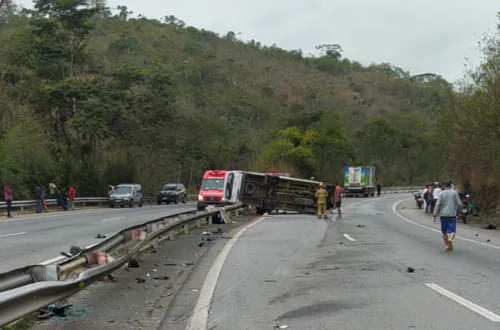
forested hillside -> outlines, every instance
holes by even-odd
[[[477,167],[462,156],[463,140],[455,140],[456,134],[479,134],[474,128],[480,121],[462,125],[465,116],[474,116],[467,109],[491,95],[486,87],[479,90],[480,96],[455,95],[450,84],[439,76],[430,73],[413,76],[404,70],[385,63],[365,67],[355,61],[343,57],[340,45],[318,45],[323,55],[315,58],[305,57],[300,50],[287,51],[275,46],[263,46],[258,41],[242,42],[230,31],[224,36],[187,26],[179,19],[169,15],[160,21],[144,18],[130,18],[126,7],[113,14],[101,1],[71,0],[39,0],[32,12],[4,4],[0,9],[0,168],[2,181],[12,183],[19,198],[31,197],[35,183],[46,184],[53,179],[61,184],[78,183],[80,194],[95,195],[105,193],[107,184],[123,182],[141,182],[147,190],[168,180],[179,180],[192,187],[197,184],[204,169],[215,168],[287,171],[301,177],[312,177],[331,182],[342,178],[342,166],[350,164],[368,164],[377,166],[379,180],[384,185],[419,183],[448,178],[450,174],[443,167],[443,159],[453,159],[442,147],[444,142],[452,144],[458,175],[468,174],[464,166]],[[449,115],[454,114],[453,125],[436,126],[443,114]],[[483,152],[469,140],[466,144],[475,153]],[[489,150],[497,150],[494,140],[489,139]],[[439,134],[448,128],[452,131],[444,138]],[[454,110],[458,101],[461,113]]]

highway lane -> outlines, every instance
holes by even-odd
[[[311,216],[297,215],[283,215],[271,216],[247,229],[234,243],[221,269],[211,302],[207,328],[228,329],[272,329],[276,324],[298,329],[500,329],[500,288],[498,280],[500,265],[500,248],[494,242],[500,242],[497,232],[459,226],[459,233],[464,239],[457,239],[454,252],[446,254],[437,226],[419,210],[415,210],[412,202],[400,203],[396,209],[397,215],[393,212],[393,205],[403,198],[399,195],[382,199],[348,200],[353,204],[345,208],[344,219],[323,221]],[[210,293],[210,281],[205,281],[200,296],[200,302]],[[204,319],[200,303],[193,315],[193,321]]]
[[[109,236],[124,228],[168,215],[187,211],[196,210],[196,203],[173,205],[146,205],[141,208],[106,208],[102,209],[61,212],[43,215],[21,216],[11,219],[0,220],[0,272],[41,262],[59,256],[61,251],[68,252],[71,245],[88,246],[97,243],[102,240],[93,238],[98,234]]]

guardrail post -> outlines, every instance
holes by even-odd
[[[24,206],[22,206],[20,208],[22,213],[23,211],[24,213]]]
[[[82,202],[83,207],[87,206],[86,205],[86,202],[84,202],[86,201]]]
[[[172,240],[170,241],[175,240],[176,234],[175,235],[175,230],[171,230],[170,232],[169,230],[169,239]]]
[[[189,224],[185,224],[184,227],[184,234],[188,234],[189,232]]]
[[[202,223],[201,224],[201,219],[198,219],[196,222],[196,227],[199,228],[200,228]]]
[[[213,223],[213,217],[211,216],[207,216],[207,223],[210,225],[214,224]]]

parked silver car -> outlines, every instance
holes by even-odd
[[[142,186],[138,184],[120,184],[115,187],[109,198],[110,207],[120,206],[122,208],[127,205],[132,208],[137,204],[142,207],[144,203],[144,199],[143,195]]]

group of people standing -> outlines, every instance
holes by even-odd
[[[49,185],[50,196],[56,198],[58,205],[62,207],[64,211],[68,211],[68,205],[67,201],[69,198],[69,208],[74,211],[75,200],[76,196],[76,185],[73,184],[69,189],[67,194],[63,191],[55,184],[51,182]],[[36,209],[36,213],[40,213],[47,212],[47,204],[46,200],[47,194],[46,190],[41,185],[37,185],[35,189]],[[8,182],[4,187],[4,199],[6,203],[7,213],[7,218],[12,218],[12,205],[14,192],[12,188]]]
[[[450,181],[445,183],[440,183],[436,182],[431,185],[427,185],[423,192],[423,197],[426,203],[425,212],[432,215],[433,222],[435,223],[438,215],[440,218],[441,228],[443,240],[445,247],[445,251],[449,252],[453,251],[453,241],[456,235],[456,226],[459,209],[462,205],[462,201],[453,183]]]
[[[327,210],[328,191],[324,188],[324,184],[320,182],[319,187],[316,193],[318,213],[318,219],[325,218],[323,219],[328,219]],[[332,197],[332,201],[334,206],[337,210],[339,219],[341,216],[341,209],[342,193],[342,189],[339,182],[337,182],[335,187],[334,194]]]

